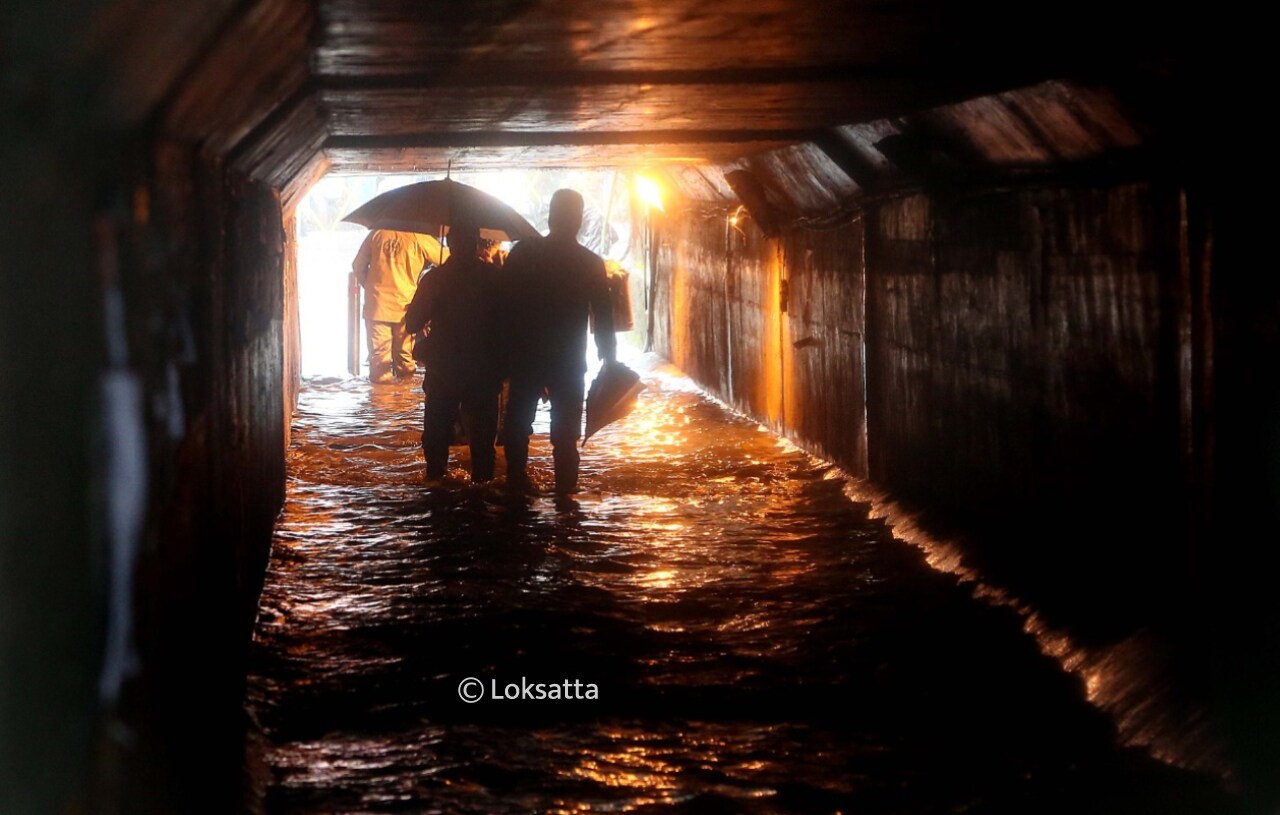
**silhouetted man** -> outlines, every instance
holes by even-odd
[[[413,375],[416,368],[412,354],[413,336],[401,328],[407,306],[415,294],[420,273],[438,249],[436,241],[428,236],[415,233],[389,230],[373,230],[366,236],[352,264],[354,274],[365,291],[363,314],[366,323],[370,381],[377,383],[390,383],[394,375],[407,379]]]
[[[450,257],[443,265],[431,270],[424,277],[405,315],[405,329],[416,334],[429,325],[429,334],[419,342],[426,371],[423,382],[425,399],[422,441],[428,479],[441,479],[446,473],[455,417],[460,409],[470,440],[472,482],[488,481],[494,477],[499,392],[501,388],[498,268],[477,257],[478,227],[455,222],[448,235]]]
[[[550,206],[548,237],[521,241],[512,250],[504,266],[512,295],[509,320],[513,343],[509,356],[511,384],[505,419],[504,441],[510,487],[520,490],[528,489],[527,464],[529,439],[538,401],[544,391],[549,395],[556,492],[563,496],[577,491],[579,459],[577,447],[582,422],[588,315],[594,315],[598,356],[610,364],[617,356],[605,263],[600,257],[576,242],[583,218],[583,197],[575,191],[561,189],[553,195]]]

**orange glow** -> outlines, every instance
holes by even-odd
[[[691,362],[689,355],[690,314],[689,291],[691,274],[686,265],[685,246],[681,241],[675,247],[671,254],[671,266],[669,291],[670,301],[670,315],[669,336],[671,360],[677,367],[687,368]]]
[[[657,570],[639,576],[638,581],[640,584],[648,588],[659,589],[667,589],[676,586],[678,582],[679,573],[673,570]]]
[[[638,196],[647,206],[663,211],[661,188],[655,180],[643,175],[637,175],[635,179],[635,189]]]
[[[781,290],[785,272],[781,248],[776,240],[771,239],[767,281],[764,293],[764,312],[761,325],[763,334],[760,344],[763,376],[759,378],[757,404],[763,406],[765,415],[772,426],[778,427],[784,419],[784,362],[783,355],[785,316],[782,312]]]
[[[795,337],[793,331],[792,315],[798,313],[795,298],[796,289],[789,284],[792,277],[781,242],[775,242],[776,264],[779,268],[779,285],[780,289],[785,285],[789,291],[787,307],[779,316],[781,336],[779,340],[780,370],[782,392],[780,398],[780,411],[782,425],[794,424],[796,408],[800,402],[799,384],[795,375]]]

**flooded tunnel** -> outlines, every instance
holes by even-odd
[[[0,441],[0,813],[666,812],[1275,813],[1280,807],[1280,611],[1266,562],[1280,519],[1280,284],[1270,268],[1255,168],[1267,154],[1238,94],[1260,49],[1231,7],[1156,10],[1090,1],[1057,7],[876,0],[852,2],[244,0],[178,5],[75,0],[0,11],[4,354]],[[420,382],[375,387],[362,377],[305,377],[298,207],[321,178],[509,171],[613,174],[635,228],[625,242],[637,319],[620,340],[646,385],[634,410],[584,447],[581,492],[570,502],[465,481],[466,454],[443,486],[422,479]],[[535,421],[533,481],[549,483],[546,413]],[[662,206],[646,206],[630,192],[641,176],[661,190]]]

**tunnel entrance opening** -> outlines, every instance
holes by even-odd
[[[297,288],[300,344],[300,370],[302,377],[368,375],[367,342],[360,324],[353,333],[348,325],[350,304],[349,277],[352,261],[369,230],[341,219],[376,195],[413,183],[441,178],[442,173],[358,175],[333,173],[319,180],[299,201],[296,211]],[[631,298],[638,311],[644,308],[645,255],[643,209],[650,204],[632,199],[646,188],[646,177],[611,169],[574,170],[513,168],[509,169],[451,172],[451,178],[483,190],[511,205],[541,232],[546,233],[549,199],[555,190],[566,187],[582,192],[587,206],[579,242],[630,273],[628,278],[641,296]],[[350,343],[357,343],[358,370],[349,370]],[[639,335],[621,334],[621,338],[640,345],[644,340]],[[644,326],[642,314],[635,325]]]

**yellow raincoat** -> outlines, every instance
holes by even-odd
[[[447,250],[442,253],[437,239],[424,234],[387,230],[372,230],[362,244],[353,262],[353,271],[365,291],[364,319],[379,322],[398,323],[403,319],[406,308],[416,292],[419,275],[428,263],[441,263],[441,256],[448,258]]]

